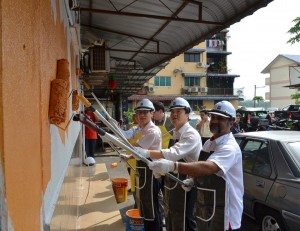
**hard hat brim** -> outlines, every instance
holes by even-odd
[[[221,112],[215,111],[211,111],[208,113],[217,115],[227,118],[231,118],[231,116],[229,115],[227,115]]]
[[[174,109],[185,109],[187,107],[183,106],[176,106],[169,108],[169,112],[170,111]]]
[[[152,111],[153,109],[148,108],[144,107],[139,107],[141,108],[136,108],[135,111],[144,110]]]

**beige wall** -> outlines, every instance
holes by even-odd
[[[295,89],[290,89],[287,87],[283,87],[290,85],[289,74],[289,67],[292,63],[291,61],[285,58],[282,58],[272,65],[270,72],[270,98],[271,106],[281,108],[289,104],[293,104],[295,102],[291,99],[291,95],[295,93]]]
[[[182,73],[205,73],[205,69],[201,68],[197,68],[195,63],[188,62],[184,62],[184,54],[182,54],[172,59],[166,67],[159,72],[158,72],[157,76],[168,76],[172,77],[172,82],[171,87],[159,86],[155,86],[155,92],[152,94],[159,95],[169,95],[180,94],[181,90],[184,86],[184,77],[182,77]],[[200,58],[202,62],[206,63],[206,55],[203,53],[201,53]],[[201,87],[205,87],[206,85],[206,81],[204,76],[202,79],[201,77],[201,84],[200,82]],[[149,79],[149,87],[154,86],[154,78]],[[200,48],[205,49],[205,43],[198,44],[200,45],[193,47],[196,48]],[[181,71],[174,73],[174,69],[181,68],[182,66],[183,70],[184,71]],[[151,95],[151,92],[147,94]]]
[[[2,228],[12,226],[14,230],[40,230],[43,225],[43,204],[50,202],[44,200],[43,196],[49,184],[51,177],[52,162],[51,153],[51,148],[53,137],[50,133],[51,126],[48,119],[48,113],[50,89],[50,81],[56,77],[56,64],[58,59],[65,58],[69,59],[72,74],[71,81],[71,88],[76,89],[78,85],[74,74],[78,60],[68,42],[66,28],[60,14],[63,1],[11,0],[2,2],[0,11],[1,17],[1,43],[0,102],[1,106],[0,117],[0,149],[2,172],[7,210],[7,214],[1,214],[3,218]],[[60,144],[66,144],[69,128],[65,129],[55,128],[60,136],[53,140]],[[70,118],[70,104],[68,104],[68,121]],[[67,123],[61,125],[66,128]]]

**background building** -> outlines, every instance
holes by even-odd
[[[234,79],[240,75],[228,74],[227,65],[227,56],[232,53],[227,51],[227,34],[228,30],[224,30],[210,39],[209,39],[190,49],[169,61],[167,65],[152,78],[146,83],[143,91],[138,95],[129,96],[128,100],[132,100],[133,104],[145,97],[153,100],[164,101],[165,105],[168,106],[171,100],[178,96],[181,96],[187,100],[194,111],[198,111],[203,108],[209,109],[213,107],[214,104],[222,100],[228,100],[237,108],[240,97],[234,90]]]
[[[269,86],[270,91],[266,93],[266,99],[270,99],[270,107],[282,108],[290,104],[294,104],[295,100],[291,99],[291,95],[296,93],[300,93],[300,66],[299,68],[300,62],[300,55],[284,55],[280,54],[268,65],[264,69],[261,73],[265,74],[269,73],[270,77],[265,79],[265,84]]]

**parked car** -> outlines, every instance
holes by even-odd
[[[236,112],[240,114],[241,115],[240,126],[245,132],[261,130],[266,130],[269,124],[268,114],[267,111],[262,108],[247,108],[243,107],[236,110]]]
[[[278,110],[274,112],[274,116],[279,118],[282,119],[299,120],[300,118],[300,105],[298,104],[290,104],[292,105],[288,105],[285,107],[281,109],[283,110]]]
[[[241,148],[243,160],[244,186],[245,188],[244,195],[244,213],[252,218],[256,219],[259,223],[263,231],[273,230],[288,231],[294,231],[299,230],[300,224],[300,131],[259,131],[257,132],[239,133],[234,135]]]

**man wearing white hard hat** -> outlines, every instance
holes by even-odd
[[[188,102],[184,98],[178,97],[171,102],[169,109],[170,111],[170,119],[175,128],[173,132],[173,138],[175,141],[174,145],[169,148],[154,150],[155,149],[144,150],[140,149],[139,151],[144,157],[153,159],[153,162],[160,162],[158,159],[164,158],[172,163],[173,161],[190,162],[197,161],[202,147],[201,137],[197,131],[189,123],[189,115],[192,111]],[[165,180],[164,198],[166,225],[166,229],[169,231],[175,231],[179,230],[186,231],[198,231],[195,215],[195,211],[196,189],[184,188],[166,175]],[[189,180],[189,177],[185,174],[181,174],[175,173],[175,176],[182,180]]]
[[[141,215],[144,219],[144,225],[145,231],[154,231],[152,230],[162,231],[163,227],[161,220],[161,213],[159,205],[159,198],[158,198],[160,187],[160,179],[153,176],[153,172],[148,168],[147,164],[140,160],[136,160],[136,178],[135,176],[136,183],[136,194],[135,199]],[[140,148],[149,149],[160,149],[162,145],[162,138],[160,129],[152,122],[153,114],[155,109],[152,102],[148,99],[143,99],[136,105],[135,111],[140,128],[139,134],[140,133],[139,137],[133,145]]]
[[[236,110],[230,102],[226,101],[222,101],[215,104],[214,108],[210,112],[211,118],[210,125],[210,129],[213,134],[212,138],[206,141],[200,154],[199,161],[190,163],[175,162],[163,159],[159,161],[149,163],[149,168],[156,172],[162,173],[171,172],[178,172],[183,174],[187,174],[193,177],[197,188],[197,206],[196,215],[198,219],[199,230],[204,231],[239,230],[241,226],[241,221],[243,209],[243,198],[244,188],[243,183],[242,156],[240,148],[230,130],[235,120],[236,114]]]

